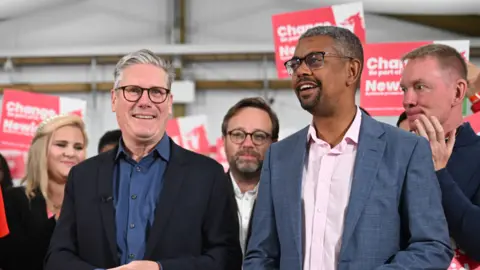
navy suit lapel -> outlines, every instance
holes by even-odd
[[[115,154],[117,153],[118,148],[115,148],[107,153],[103,154],[101,163],[98,170],[98,176],[97,180],[98,188],[98,197],[100,201],[100,209],[104,232],[107,239],[109,248],[116,264],[119,265],[119,260],[117,252],[116,230],[115,211],[113,203],[113,175]]]
[[[302,237],[303,222],[302,221],[302,181],[307,139],[308,130],[308,126],[293,136],[291,139],[295,140],[289,144],[285,144],[285,148],[279,149],[283,152],[276,155],[280,155],[282,160],[279,164],[285,164],[286,166],[275,168],[271,168],[272,171],[279,170],[278,173],[274,173],[271,175],[279,175],[278,179],[283,181],[281,183],[277,183],[280,189],[285,191],[285,195],[283,198],[284,203],[283,208],[287,213],[287,219],[284,221],[288,221],[292,228],[293,236],[300,260],[303,258]],[[281,220],[277,220],[277,222],[284,222]],[[301,260],[299,265],[302,265]]]
[[[155,246],[162,240],[162,234],[165,230],[165,226],[168,224],[173,207],[177,199],[184,199],[179,197],[179,193],[183,182],[185,178],[185,170],[184,166],[186,161],[183,155],[185,150],[180,147],[170,140],[171,146],[171,157],[166,169],[163,181],[163,186],[158,203],[155,209],[155,218],[150,232],[147,239],[145,255],[144,258],[149,259],[153,253]]]
[[[351,190],[347,212],[345,218],[342,244],[340,256],[342,255],[354,231],[356,225],[368,199],[376,179],[376,175],[384,153],[386,142],[382,136],[385,131],[379,122],[362,113],[362,122],[360,130],[358,147],[355,162]]]

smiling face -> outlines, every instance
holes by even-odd
[[[134,102],[126,100],[122,89],[115,89],[111,91],[112,109],[116,114],[117,120],[122,133],[122,138],[126,144],[133,143],[158,143],[165,132],[166,124],[172,111],[172,105],[173,99],[171,94],[168,94],[165,101],[159,104],[153,103],[150,99],[148,94],[145,90],[138,101]],[[118,87],[129,86],[138,86],[144,88],[150,88],[155,87],[168,88],[166,72],[162,69],[156,66],[148,64],[135,64],[125,68],[122,72]]]
[[[339,54],[335,49],[335,43],[332,37],[326,36],[314,36],[300,39],[295,51],[294,58],[306,59],[292,71],[292,87],[303,109],[315,115],[332,116],[337,108],[345,108],[355,103],[354,96],[354,85],[358,79],[361,65],[358,61]]]
[[[65,127],[58,128],[52,135],[48,149],[47,156],[48,172],[51,179],[55,179],[62,182],[66,180],[71,168],[85,159],[86,152],[85,145],[85,139],[81,130],[81,129],[75,126],[63,126]]]

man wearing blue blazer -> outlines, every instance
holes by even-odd
[[[243,268],[247,270],[293,269],[297,270],[438,269],[447,269],[452,259],[453,252],[450,246],[448,229],[441,200],[441,193],[435,173],[428,142],[423,138],[389,125],[378,122],[362,112],[355,104],[355,93],[359,83],[363,65],[363,48],[358,38],[347,29],[329,26],[319,26],[306,31],[300,38],[293,58],[286,62],[285,66],[292,77],[292,86],[303,109],[314,115],[310,126],[271,146],[265,155],[259,187],[259,192],[253,218],[252,232]]]

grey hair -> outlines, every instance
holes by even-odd
[[[334,41],[334,48],[341,56],[350,57],[356,59],[360,61],[363,68],[364,56],[363,47],[361,42],[357,36],[352,32],[345,28],[334,26],[318,26],[309,29],[301,35],[300,40],[304,38],[322,36],[327,36],[331,37]]]
[[[116,89],[119,85],[122,76],[123,70],[132,65],[139,64],[148,64],[153,65],[160,68],[166,72],[167,88],[170,89],[173,82],[175,78],[175,70],[171,64],[171,63],[159,57],[151,51],[146,49],[143,49],[124,56],[117,63],[115,67],[114,74],[114,88]]]

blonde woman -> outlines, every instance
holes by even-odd
[[[26,174],[22,182],[24,186],[11,189],[5,195],[5,204],[10,235],[0,241],[0,256],[7,260],[0,267],[4,270],[24,269],[33,270],[43,270],[43,261],[62,205],[64,188],[70,169],[77,164],[84,160],[86,156],[87,138],[84,127],[84,123],[80,117],[72,115],[60,115],[46,120],[38,127],[30,148],[26,168]]]

